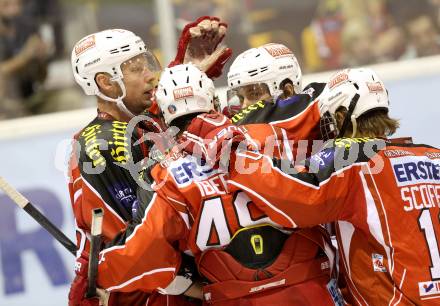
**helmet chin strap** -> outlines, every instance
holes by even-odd
[[[353,131],[352,138],[356,134],[357,126],[356,120],[354,116],[353,117],[353,112],[360,97],[360,95],[359,94],[355,94],[350,103],[347,113],[345,117],[341,128],[337,136],[337,138],[342,138],[344,135],[347,129],[349,123],[351,120],[353,127]]]
[[[118,97],[117,105],[121,111],[122,111],[131,118],[135,117],[137,115],[135,115],[127,108],[122,100],[122,97]]]
[[[135,116],[125,105],[122,99],[126,96],[126,90],[121,78],[118,78],[113,81],[116,81],[120,87],[122,91],[122,95],[117,97],[118,98],[112,98],[104,94],[100,91],[96,92],[96,95],[103,99],[103,100],[116,103],[117,107],[124,113],[131,118],[135,117]]]
[[[357,132],[357,121],[354,115],[352,115],[351,117],[352,127],[353,125],[353,130],[351,138],[354,138]]]

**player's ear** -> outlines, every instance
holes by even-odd
[[[291,82],[287,82],[282,86],[283,96],[284,98],[288,98],[296,94],[294,88],[293,84]]]
[[[104,73],[97,73],[95,77],[95,81],[98,86],[100,90],[105,91],[109,91],[113,85],[114,81],[113,83],[110,79],[110,76]]]
[[[105,73],[97,73],[95,77],[95,81],[98,86],[99,90],[104,94],[110,97],[116,97],[120,95],[121,94],[121,90],[119,86],[116,81],[111,80],[111,76],[109,74]]]

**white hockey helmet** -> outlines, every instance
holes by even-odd
[[[270,43],[257,48],[250,49],[238,55],[232,64],[227,75],[229,89],[233,89],[252,84],[263,83],[267,85],[271,96],[277,97],[282,93],[281,84],[284,80],[288,79],[292,81],[296,93],[302,92],[302,73],[297,60],[293,53],[289,48],[282,44],[274,43]]]
[[[356,119],[367,112],[378,109],[383,109],[388,111],[389,107],[389,102],[388,93],[383,82],[373,70],[368,68],[354,68],[342,70],[336,73],[331,77],[319,99],[318,105],[320,109],[321,118],[330,116],[333,122],[336,123],[335,114],[340,107],[345,107],[348,111],[343,125],[341,131],[336,131],[341,137],[348,122],[351,121],[353,126],[353,137],[356,132]]]
[[[71,62],[75,80],[81,87],[84,91],[86,95],[96,95],[108,101],[117,102],[121,103],[126,94],[126,90],[122,81],[123,77],[121,68],[121,64],[140,54],[144,54],[147,59],[148,68],[152,73],[157,74],[161,71],[161,67],[157,59],[147,48],[142,39],[130,31],[121,29],[109,29],[89,35],[85,37],[75,44],[71,56]],[[117,82],[121,88],[122,95],[116,99],[106,96],[100,92],[99,88],[95,81],[95,77],[97,73],[107,73],[111,75],[113,80]]]
[[[205,73],[201,71],[192,63],[179,65],[165,69],[161,76],[156,94],[156,100],[162,112],[166,123],[169,124],[176,118],[189,114],[207,112],[214,110],[214,96],[215,88],[212,80],[207,77]]]

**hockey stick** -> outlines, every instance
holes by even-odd
[[[4,178],[0,176],[0,189],[17,205],[24,210],[36,221],[44,228],[73,255],[76,256],[77,246],[47,218],[27,199],[19,192],[7,182]],[[101,232],[103,211],[99,207],[96,211],[101,211],[101,220],[97,222],[92,220],[92,237],[90,254],[90,263],[96,258],[93,270],[95,271],[90,274],[90,269],[91,263],[89,266],[88,276],[93,278],[93,285],[95,292],[94,296],[96,296],[96,279],[98,261],[99,249],[101,242]],[[99,288],[100,305],[108,305],[109,293]],[[95,228],[93,223],[98,223],[99,231],[99,241],[94,243],[94,228]],[[88,290],[91,283],[90,278],[89,278]],[[94,247],[94,252],[92,248],[95,243],[98,247]],[[94,209],[91,216],[94,217]],[[92,252],[96,253],[94,256]]]
[[[102,208],[96,208],[92,210],[91,238],[90,245],[90,250],[88,272],[88,280],[86,296],[87,298],[91,298],[97,296],[96,287],[96,281],[98,265],[98,259],[100,250],[103,218],[104,212]]]
[[[77,246],[47,218],[27,199],[13,187],[7,183],[3,177],[0,177],[0,189],[17,205],[26,212],[45,229],[59,242],[71,253],[76,257]]]

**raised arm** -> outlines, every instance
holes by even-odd
[[[362,154],[357,157],[353,156],[352,161],[343,159],[347,157],[345,148],[329,148],[315,155],[310,160],[308,169],[293,168],[290,163],[275,159],[253,152],[238,152],[234,166],[231,170],[230,177],[228,184],[233,189],[243,189],[253,201],[269,216],[275,221],[287,227],[307,227],[338,220],[352,220],[356,211],[361,209],[364,198],[354,198],[360,194],[349,191],[355,189],[363,190],[362,177],[362,167],[368,163]]]

